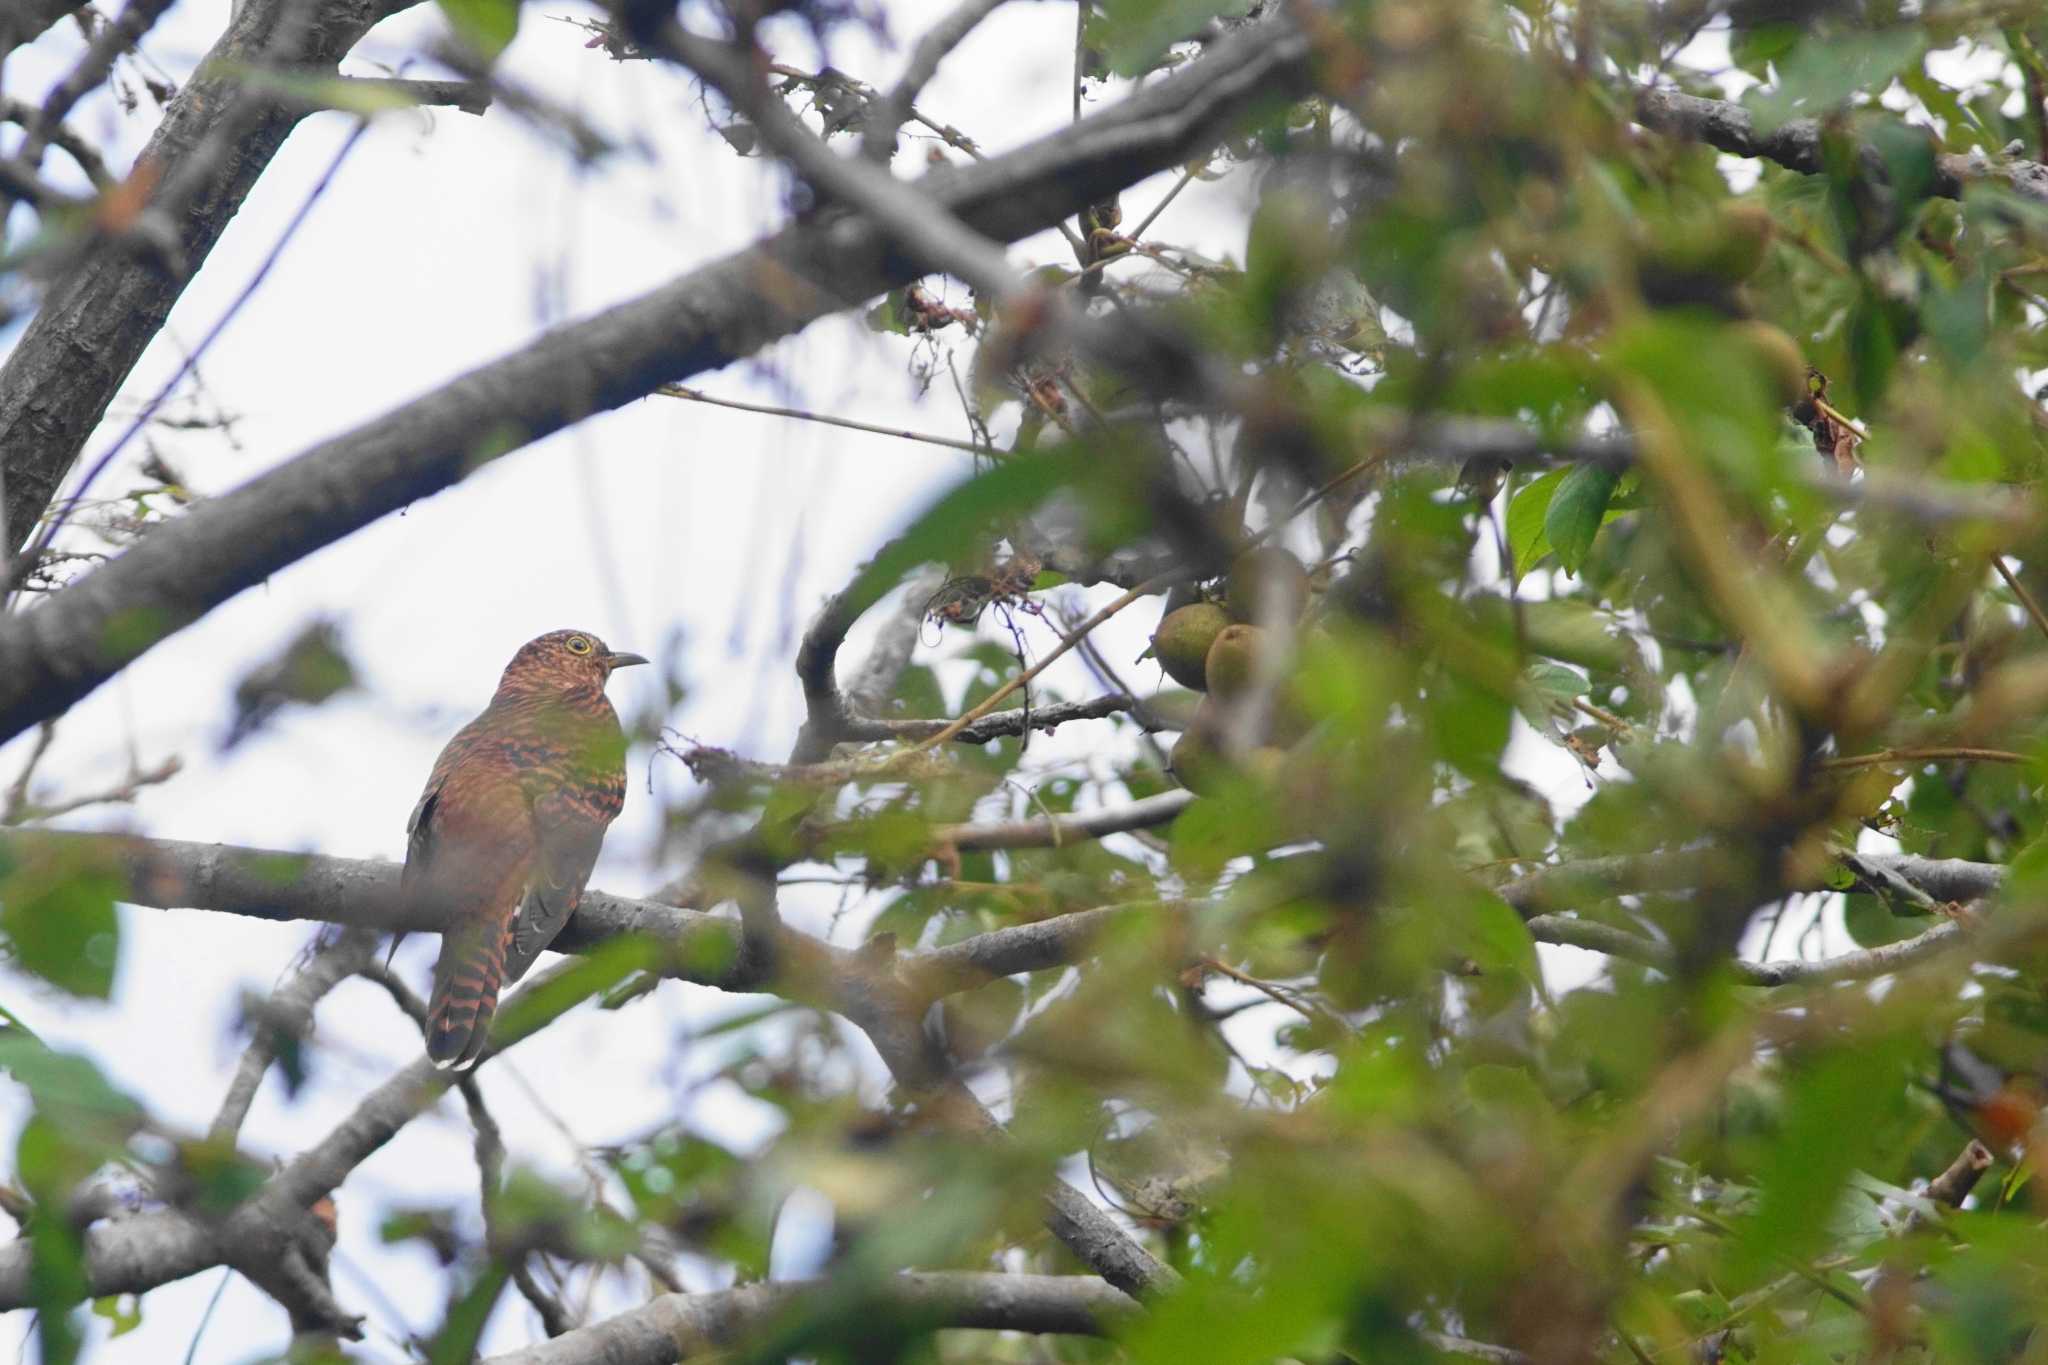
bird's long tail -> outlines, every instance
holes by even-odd
[[[501,987],[510,926],[487,923],[460,927],[444,935],[441,952],[435,966],[432,991],[428,1007],[426,1043],[428,1056],[438,1065],[460,1070],[474,1066],[483,1050]]]

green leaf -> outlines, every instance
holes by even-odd
[[[139,1297],[131,1294],[103,1296],[93,1301],[92,1312],[110,1324],[109,1338],[117,1338],[141,1325],[142,1317]]]
[[[1758,133],[1769,134],[1794,118],[1818,116],[1860,91],[1877,91],[1906,68],[1916,65],[1929,40],[1920,25],[1901,24],[1864,32],[1834,32],[1807,36],[1795,49],[1777,60],[1778,83],[1752,105]]]
[[[1589,551],[1606,515],[1610,499],[1619,480],[1618,472],[1603,465],[1587,463],[1574,466],[1559,484],[1549,502],[1543,522],[1544,532],[1566,573],[1576,573]]]
[[[890,291],[862,316],[868,329],[878,333],[909,336],[909,329],[905,309],[907,287]]]
[[[931,505],[866,565],[842,598],[843,608],[857,614],[874,604],[912,570],[927,562],[947,560],[987,536],[995,521],[1025,513],[1062,486],[1079,480],[1087,466],[1079,455],[1049,452],[1026,458],[1011,459],[956,486]]]
[[[510,45],[518,30],[520,13],[519,0],[438,0],[440,7],[458,38],[476,51],[487,63],[493,61]]]
[[[1190,38],[1205,22],[1224,14],[1242,14],[1249,6],[1246,0],[1108,0],[1099,9],[1096,22],[1091,24],[1090,43],[1098,48],[1112,73],[1132,77],[1150,70],[1173,43]]]
[[[450,1304],[441,1329],[425,1349],[429,1365],[458,1365],[475,1359],[483,1331],[511,1274],[505,1259],[494,1258],[487,1263],[467,1290]]]
[[[1512,729],[1512,700],[1489,688],[1446,670],[1433,679],[1423,704],[1442,757],[1473,777],[1494,774]]]
[[[1585,675],[1575,669],[1546,661],[1540,660],[1529,664],[1524,671],[1525,680],[1541,694],[1566,702],[1590,692],[1590,684]]]
[[[1524,575],[1552,548],[1547,535],[1546,521],[1551,502],[1570,470],[1558,469],[1541,475],[1516,491],[1507,510],[1506,527],[1516,576]]]
[[[1853,942],[1860,948],[1873,948],[1911,938],[1927,929],[1934,922],[1931,916],[1895,914],[1888,905],[1874,896],[1866,894],[1852,894],[1845,897],[1843,909],[1844,928]]]
[[[1908,1077],[1901,1039],[1866,1039],[1857,1046],[1834,1051],[1811,1062],[1787,1080],[1787,1104],[1780,1131],[1764,1155],[1758,1181],[1759,1203],[1731,1251],[1733,1281],[1747,1283],[1788,1263],[1801,1264],[1825,1243],[1829,1221],[1851,1174],[1890,1134],[1886,1118],[1900,1111]]]
[[[120,925],[114,900],[125,885],[118,871],[95,859],[39,857],[25,862],[0,881],[0,933],[8,940],[18,965],[74,995],[105,1000],[111,993],[117,963]]]

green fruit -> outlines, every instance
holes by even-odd
[[[1227,702],[1249,692],[1265,632],[1256,626],[1233,624],[1216,636],[1205,659],[1204,668],[1211,696]]]
[[[1242,770],[1247,777],[1265,786],[1276,786],[1282,778],[1289,757],[1285,749],[1272,745],[1259,745],[1246,754],[1242,763]]]
[[[1263,622],[1270,611],[1274,620],[1293,622],[1299,618],[1309,599],[1309,578],[1306,569],[1289,550],[1267,545],[1241,556],[1233,566],[1228,577],[1226,600],[1230,615],[1241,622]]]
[[[1731,329],[1744,347],[1748,350],[1767,379],[1776,400],[1789,406],[1808,396],[1808,365],[1797,342],[1783,330],[1769,323],[1752,319],[1733,324]]]
[[[1214,641],[1230,624],[1230,618],[1222,608],[1208,603],[1198,603],[1176,609],[1164,617],[1152,639],[1154,654],[1168,675],[1184,686],[1200,690],[1205,688],[1205,660]]]
[[[1184,787],[1200,795],[1214,794],[1229,772],[1229,763],[1213,740],[1200,729],[1192,728],[1183,733],[1169,754],[1169,768],[1173,775]]]
[[[1749,201],[1738,201],[1722,205],[1718,213],[1719,237],[1709,261],[1710,267],[1729,279],[1739,281],[1754,275],[1762,266],[1774,231],[1774,224],[1768,210],[1761,204]]]
[[[1673,219],[1654,225],[1654,235],[1641,242],[1636,251],[1638,283],[1646,299],[1655,304],[1703,303],[1721,306],[1730,300],[1732,288],[1756,273],[1764,263],[1773,231],[1772,219],[1760,203],[1738,202],[1720,206],[1711,213]]]

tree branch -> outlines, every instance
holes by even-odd
[[[291,980],[277,990],[256,1013],[253,1036],[245,1049],[228,1092],[208,1134],[210,1141],[234,1143],[264,1077],[285,1041],[302,1042],[310,1031],[314,1009],[320,1000],[339,983],[372,963],[378,936],[367,929],[347,929],[332,941],[316,946]]]
[[[16,48],[33,41],[63,18],[84,8],[86,0],[16,0],[4,10],[0,10],[0,61]]]
[[[62,867],[106,866],[121,875],[121,900],[147,907],[202,909],[280,921],[312,920],[382,931],[439,931],[440,926],[412,910],[400,896],[398,863],[112,834],[20,830],[0,832],[0,847],[32,866],[39,860]],[[739,927],[732,919],[592,891],[586,893],[575,914],[552,946],[560,952],[578,952],[622,935],[637,935],[661,946],[679,977],[722,988],[753,989],[761,983],[743,979],[735,969]]]
[[[1750,111],[1735,103],[1653,88],[1637,92],[1636,121],[1654,130],[1702,141],[1732,155],[1766,159],[1803,173],[1814,174],[1824,169],[1824,129],[1820,122],[1812,118],[1794,119],[1767,133],[1759,132]],[[1997,182],[2027,199],[2048,204],[2048,165],[2018,158],[1996,162],[1948,152],[1935,156],[1936,175],[1932,190],[1943,197],[1959,198],[1970,183]]]
[[[842,158],[811,132],[766,85],[746,47],[700,37],[671,22],[663,27],[655,47],[699,75],[756,126],[764,140],[827,198],[864,214],[900,253],[958,277],[991,301],[1008,298],[1020,288],[1020,277],[1009,265],[1001,246],[967,225],[927,194],[865,160]]]
[[[903,259],[869,223],[830,213],[788,228],[774,237],[589,319],[566,326],[220,496],[210,498],[40,607],[0,623],[0,741],[66,708],[168,634],[286,565],[399,507],[458,482],[491,458],[692,374],[728,363],[819,318],[926,272],[934,263]],[[1209,144],[1258,100],[1290,95],[1306,82],[1309,43],[1297,30],[1276,25],[1232,43],[1104,112],[998,158],[933,173],[920,183],[938,205],[981,234],[1004,241],[1026,235]],[[81,405],[72,386],[44,384],[53,353],[24,339],[0,377],[0,448],[10,448],[8,403],[46,402],[64,422]],[[24,355],[41,355],[45,369],[37,372]],[[57,326],[48,307],[36,322]]]
[[[1192,792],[1176,789],[1111,807],[1071,815],[985,823],[969,823],[934,826],[930,834],[934,845],[962,850],[975,850],[1055,847],[1168,823],[1178,816],[1195,798]]]
[[[743,1344],[749,1332],[767,1321],[800,1311],[813,1298],[845,1304],[844,1292],[829,1279],[755,1284],[703,1294],[668,1294],[598,1324],[486,1360],[485,1365],[664,1365]],[[1094,1277],[944,1272],[895,1274],[854,1290],[860,1310],[910,1319],[931,1328],[963,1328],[1048,1334],[1102,1335],[1136,1315],[1137,1304],[1104,1281]]]
[[[1049,732],[1070,721],[1100,719],[1132,711],[1139,703],[1128,695],[1110,694],[1082,701],[1057,703],[1035,708],[1014,708],[991,713],[968,725],[951,737],[956,742],[980,745],[1021,734],[1029,722],[1029,728]],[[927,739],[943,731],[952,721],[944,718],[912,719],[874,719],[856,715],[847,720],[845,738],[858,741],[913,740]]]
[[[918,97],[946,57],[1005,0],[964,0],[920,38],[899,81],[869,107],[862,135],[861,155],[886,165],[896,148],[898,131],[910,115]]]

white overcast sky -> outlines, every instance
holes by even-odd
[[[184,759],[184,774],[126,807],[73,817],[65,824],[373,858],[401,856],[404,820],[439,745],[485,702],[511,650],[534,634],[571,624],[677,665],[690,693],[663,721],[695,739],[771,760],[787,753],[802,711],[790,663],[803,622],[919,505],[967,471],[967,456],[926,445],[653,398],[539,443],[295,566],[174,637],[68,715],[37,790],[54,800],[118,781],[131,760]],[[611,64],[562,19],[587,12],[564,2],[530,4],[507,71],[651,154],[581,170],[508,111],[386,115],[357,147],[268,280],[203,362],[204,401],[237,415],[235,447],[210,434],[157,433],[158,446],[200,493],[224,490],[567,319],[631,296],[755,239],[784,220],[785,176],[709,133],[692,84],[649,63]],[[241,1045],[232,1028],[241,995],[271,988],[312,929],[200,912],[127,909],[115,1003],[90,1008],[0,971],[0,1000],[57,1045],[84,1050],[168,1122],[201,1129],[213,1115]],[[622,1139],[678,1118],[742,1144],[769,1136],[765,1116],[730,1087],[698,1085],[729,1043],[689,1044],[690,1031],[748,1003],[673,983],[621,1013],[580,1012],[481,1074],[515,1157],[573,1179],[573,1147]],[[466,1120],[450,1100],[359,1169],[341,1193],[336,1293],[368,1318],[370,1352],[397,1359],[397,1337],[440,1321],[442,1278],[422,1251],[378,1242],[378,1209],[403,1202],[474,1206],[476,1184]],[[709,391],[960,436],[966,431],[947,383],[919,396],[905,339],[873,336],[853,317],[825,321],[750,362],[690,382]],[[943,67],[919,105],[999,151],[1066,121],[1073,8],[1053,3],[1002,8]],[[325,113],[295,132],[140,365],[116,416],[155,390],[246,282],[350,131],[349,118]],[[343,985],[321,1009],[319,1080],[292,1102],[267,1083],[242,1135],[247,1150],[287,1155],[325,1134],[363,1092],[419,1053],[418,1035],[374,986]],[[367,688],[318,710],[289,712],[256,740],[220,755],[232,683],[321,615],[336,617]],[[675,763],[635,751],[627,810],[611,836],[596,884],[626,894],[652,889],[679,870],[649,861],[656,805],[691,791]],[[89,1351],[104,1362],[181,1360],[222,1271],[152,1292],[140,1329]],[[1243,175],[1183,194],[1154,233],[1220,257],[1242,252]],[[285,1340],[282,1311],[233,1277],[195,1360],[236,1362]],[[144,44],[153,63],[181,80],[226,22],[227,0],[182,0]],[[373,75],[404,62],[440,24],[430,4],[378,29],[344,69]],[[35,100],[81,49],[68,23],[7,62],[5,92]],[[155,118],[126,117],[101,93],[73,118],[123,169]],[[905,55],[847,29],[828,56],[870,82],[893,79]],[[1584,797],[1578,773],[1525,734],[1516,763],[1564,805]],[[524,1303],[508,1295],[486,1338],[487,1351],[527,1342],[538,1329]],[[913,40],[951,1],[892,0],[884,6],[896,41]],[[660,705],[660,681],[644,670],[621,675],[611,690],[623,714]],[[1135,656],[1151,621],[1119,622],[1108,652],[1119,665]],[[10,1159],[22,1101],[0,1085],[0,1163]],[[1161,177],[1126,195],[1127,222],[1142,216],[1171,182]],[[1020,265],[1066,258],[1050,234],[1012,251]],[[399,965],[424,986],[432,939],[407,944]],[[804,927],[825,931],[832,900],[791,900]],[[0,784],[27,754],[22,741],[0,748]],[[813,67],[818,55],[796,40],[777,55]],[[914,143],[898,165],[914,171],[928,144]],[[1088,685],[1077,668],[1059,675],[1073,694]],[[1064,751],[1086,766],[1087,738]],[[117,469],[97,491],[130,486]]]

